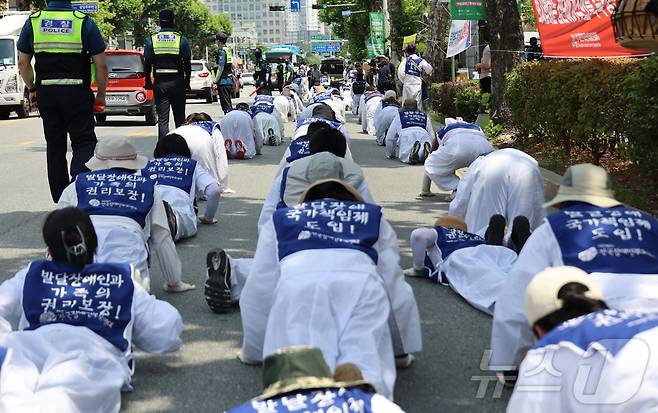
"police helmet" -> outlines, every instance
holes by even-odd
[[[228,38],[228,37],[225,33],[221,32],[217,32],[214,38],[222,43],[226,43]]]

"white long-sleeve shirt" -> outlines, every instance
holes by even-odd
[[[181,281],[182,275],[182,265],[175,246],[162,200],[162,194],[155,188],[153,205],[147,216],[143,227],[130,218],[122,216],[100,215],[92,215],[91,218],[97,233],[99,244],[96,259],[100,262],[122,262],[134,264],[146,278],[150,276],[148,261],[149,251],[155,252],[165,280],[171,285]],[[74,181],[63,192],[58,203],[58,208],[73,207],[78,207],[78,197]]]
[[[394,118],[387,132],[385,140],[388,156],[394,156],[396,146],[399,146],[399,158],[401,162],[410,163],[410,157],[414,143],[417,141],[421,144],[419,156],[424,157],[424,143],[427,142],[431,143],[435,140],[433,128],[431,121],[427,115],[419,111],[403,111],[398,111],[398,116]],[[416,125],[407,125],[402,123],[402,117],[406,113],[422,115],[426,117],[424,128]]]

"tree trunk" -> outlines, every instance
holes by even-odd
[[[491,103],[492,117],[500,122],[507,118],[503,97],[506,86],[506,75],[523,60],[523,35],[521,29],[521,23],[516,0],[487,0],[487,12],[489,43],[491,51],[492,92]]]
[[[402,4],[401,0],[388,0],[388,10],[390,31],[391,51],[391,62],[399,62],[399,56],[402,46],[402,37],[400,33],[400,19],[402,16]]]
[[[428,21],[427,58],[428,62],[433,66],[433,72],[431,80],[432,83],[443,82],[444,72],[445,51],[447,47],[446,40],[446,36],[449,18],[449,12],[446,4],[438,0],[431,0]]]

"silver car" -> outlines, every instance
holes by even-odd
[[[187,91],[186,96],[189,98],[205,99],[207,103],[216,102],[218,98],[217,91],[212,88],[214,78],[212,73],[209,69],[207,62],[200,60],[191,60],[191,73],[190,86],[191,90]]]

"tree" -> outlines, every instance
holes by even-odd
[[[492,117],[500,122],[504,121],[507,117],[503,105],[503,97],[506,86],[506,75],[523,60],[523,37],[521,29],[521,21],[516,0],[487,0],[487,7],[488,35],[491,52],[492,94],[491,101]]]
[[[450,14],[447,5],[439,0],[430,0],[430,9],[428,17],[427,56],[428,62],[433,66],[432,83],[443,82],[444,78],[444,69],[445,51],[447,48],[447,34],[449,18]]]

